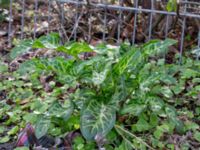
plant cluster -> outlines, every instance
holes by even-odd
[[[118,47],[102,44],[95,47],[89,45],[85,43],[68,43],[64,45],[60,45],[60,39],[58,34],[53,33],[35,40],[26,40],[17,45],[10,53],[11,60],[15,60],[20,57],[24,57],[28,52],[35,53],[34,57],[28,59],[22,62],[16,71],[12,72],[8,72],[8,66],[2,63],[0,70],[3,79],[0,83],[0,91],[2,96],[0,102],[0,121],[2,124],[0,127],[0,143],[6,142],[13,138],[26,123],[32,123],[35,127],[37,139],[47,134],[56,137],[63,137],[71,131],[80,131],[81,136],[76,137],[73,141],[73,148],[77,150],[102,148],[119,150],[130,149],[156,149],[161,148],[173,149],[177,146],[183,149],[195,148],[199,146],[200,138],[200,130],[199,126],[200,114],[200,61],[188,57],[183,59],[183,65],[173,64],[166,64],[162,57],[166,54],[168,47],[176,43],[176,41],[169,39],[163,41],[155,40],[149,42],[141,46],[131,46],[124,44]],[[182,141],[175,141],[180,138],[185,137]],[[39,54],[37,51],[46,53]]]

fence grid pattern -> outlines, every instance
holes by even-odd
[[[117,21],[117,31],[116,42],[118,45],[121,41],[122,22],[125,12],[130,12],[134,14],[134,19],[132,24],[133,28],[131,32],[131,40],[132,44],[136,43],[137,29],[138,26],[137,23],[139,19],[139,14],[143,13],[148,14],[148,22],[147,37],[145,41],[152,40],[153,16],[158,15],[163,15],[166,17],[165,28],[165,38],[169,37],[168,36],[169,28],[169,20],[170,16],[176,16],[181,18],[182,22],[181,30],[181,34],[179,42],[180,48],[179,48],[181,56],[182,55],[184,48],[185,31],[187,26],[187,20],[189,19],[193,21],[200,21],[200,2],[192,0],[180,0],[179,5],[181,5],[182,10],[179,13],[175,12],[170,12],[162,10],[158,10],[154,8],[154,3],[155,5],[156,0],[150,0],[150,8],[141,8],[139,5],[139,0],[133,0],[134,6],[130,7],[131,6],[124,6],[123,4],[124,0],[118,0],[118,4],[113,5],[103,0],[97,0],[101,2],[97,2],[94,0],[48,0],[47,4],[48,14],[47,21],[50,26],[51,18],[53,8],[52,7],[53,3],[59,4],[61,12],[60,13],[60,22],[63,33],[67,38],[68,41],[74,39],[72,40],[77,40],[78,37],[77,32],[83,12],[78,11],[83,7],[87,7],[89,9],[98,9],[102,12],[103,10],[103,24],[102,39],[105,43],[108,40],[106,36],[106,29],[108,25],[108,10],[117,11],[115,18]],[[64,9],[65,5],[69,5],[73,7],[76,11],[74,13],[74,24],[72,28],[70,36],[66,36],[66,32],[64,28],[65,16],[68,13]],[[13,20],[13,0],[10,0],[9,16],[8,35],[8,43],[11,45],[13,34],[12,26]],[[24,37],[25,15],[26,9],[25,5],[28,0],[22,0],[21,3],[22,7],[21,14],[21,26],[20,31],[21,29],[20,36],[22,40]],[[38,7],[39,0],[34,0],[34,23],[33,38],[37,38],[37,28],[38,28],[37,24],[39,15],[38,11]],[[88,43],[91,39],[92,25],[91,19],[92,15],[91,11],[87,11],[89,12],[88,17]],[[200,25],[198,28],[198,34],[196,38],[197,40],[196,45],[200,46]],[[50,27],[49,25],[46,33],[50,33]]]

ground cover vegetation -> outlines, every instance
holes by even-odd
[[[47,2],[38,0],[38,18],[37,39],[30,40],[33,35],[34,25],[33,21],[35,1],[31,0],[26,2],[24,37],[27,40],[19,40],[21,31],[22,1],[13,1],[13,21],[9,17],[9,0],[0,0],[0,102],[0,149],[14,149],[18,150],[37,149],[60,149],[91,150],[95,149],[118,150],[146,149],[193,150],[200,149],[200,64],[199,60],[200,52],[198,48],[192,51],[198,33],[199,21],[188,18],[185,31],[184,48],[191,51],[185,51],[182,59],[179,55],[177,41],[170,39],[162,40],[153,40],[146,43],[148,35],[148,14],[138,14],[136,43],[142,45],[130,45],[121,41],[131,41],[134,21],[134,13],[122,12],[121,19],[118,11],[107,10],[107,26],[102,23],[105,13],[104,9],[93,9],[89,7],[81,7],[76,10],[70,4],[62,7],[66,14],[62,22],[60,18],[62,10],[60,3],[53,3],[50,17],[48,16]],[[167,36],[174,39],[180,39],[182,26],[181,19],[178,12],[183,12],[184,7],[175,0],[156,2],[155,9],[177,12],[177,17],[169,16],[169,30]],[[77,30],[78,41],[87,41],[94,45],[101,42],[100,37],[104,31],[107,39],[107,44],[100,44],[95,47],[83,42],[73,42],[62,44],[72,35],[71,30],[74,26],[74,19],[76,12],[80,13],[80,21]],[[165,31],[166,17],[159,15],[153,15],[152,38],[164,39]],[[120,46],[109,45],[116,36],[120,17],[121,21]],[[7,41],[7,27],[10,20],[13,30],[11,35],[12,41],[10,46]],[[151,9],[151,1],[142,1],[138,2],[142,8]],[[28,142],[18,139],[22,133],[28,133],[27,137],[31,137]],[[123,6],[133,7],[133,2],[128,0],[124,0]],[[40,36],[46,34],[48,32],[55,31],[60,33],[52,33],[47,36]],[[105,1],[115,5],[119,1]],[[21,143],[25,147],[15,147]],[[199,9],[189,10],[198,13]],[[92,32],[87,34],[90,27]],[[48,23],[46,19],[50,18]]]
[[[47,135],[55,138],[59,138],[67,142],[69,147],[77,150],[106,149],[110,150],[155,149],[196,149],[200,148],[200,85],[200,63],[198,59],[199,53],[198,49],[192,53],[187,53],[183,56],[181,66],[178,54],[173,59],[175,63],[166,63],[164,57],[167,53],[169,47],[177,43],[175,40],[167,39],[163,41],[157,40],[153,40],[140,46],[134,45],[123,44],[116,46],[101,44],[95,47],[82,42],[73,42],[60,45],[60,36],[56,33],[52,33],[46,36],[43,36],[35,40],[26,40],[18,42],[6,58],[1,58],[0,75],[0,143],[16,142],[21,129],[29,123],[35,128],[35,133],[38,140]]]

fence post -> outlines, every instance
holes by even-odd
[[[38,0],[35,0],[35,5],[34,18],[34,40],[36,38],[37,26],[37,22],[38,8]]]
[[[24,21],[25,9],[25,0],[22,1],[22,6],[21,19],[21,39],[23,39],[24,35],[24,23],[25,19]]]
[[[104,17],[103,21],[104,25],[103,38],[103,42],[105,42],[105,32],[107,28],[107,8],[104,8]]]
[[[8,34],[8,46],[11,47],[12,46],[12,42],[11,39],[12,37],[11,38],[12,35],[12,23],[13,19],[12,12],[12,6],[13,2],[14,1],[10,0],[9,11],[9,21]]]
[[[183,20],[182,29],[181,37],[180,50],[179,63],[180,65],[182,62],[182,56],[184,44],[185,31],[186,25],[186,18],[187,17],[183,16]],[[187,10],[187,4],[185,4],[184,9],[184,14],[186,14]],[[186,1],[187,3],[187,0]]]
[[[117,44],[121,43],[120,42],[121,30],[122,16],[122,9],[119,9],[118,23],[117,34]],[[118,1],[120,6],[122,6],[123,2],[123,0],[120,0]]]
[[[48,28],[47,32],[49,35],[50,31],[50,24],[51,10],[51,1],[53,0],[48,0]]]
[[[152,31],[152,27],[153,15],[153,11],[150,13],[149,29],[148,41],[151,40]],[[154,0],[151,0],[151,10],[155,10],[154,9]]]
[[[133,46],[135,43],[136,36],[137,26],[137,15],[138,11],[135,11],[134,18],[134,24],[133,29],[132,42]],[[135,8],[138,8],[138,0],[134,0],[134,4]]]

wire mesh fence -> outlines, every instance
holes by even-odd
[[[18,22],[18,29],[13,28],[13,22],[14,18],[13,15],[15,8],[13,5],[13,0],[10,0],[8,34],[8,43],[11,45],[14,36],[19,36],[21,39],[29,37],[35,38],[53,31],[58,31],[62,38],[63,42],[74,40],[82,41],[81,40],[91,43],[100,42],[98,41],[119,44],[124,41],[127,41],[133,44],[143,43],[152,39],[157,39],[173,38],[178,40],[179,44],[179,53],[182,55],[184,49],[186,49],[190,46],[197,45],[200,47],[200,4],[199,0],[177,0],[177,8],[170,12],[166,10],[168,2],[167,0],[159,1],[161,0],[151,0],[147,1],[143,0],[50,0],[46,1],[42,0],[31,0],[33,2],[32,15],[27,13],[31,10],[26,9],[30,2],[30,0],[25,0],[17,1],[21,7],[20,10],[20,22]],[[32,22],[33,26],[28,24]]]

